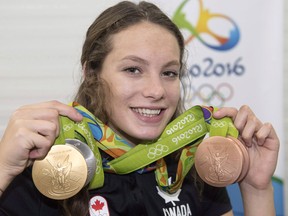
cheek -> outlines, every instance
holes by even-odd
[[[167,96],[172,102],[173,100],[173,102],[178,104],[178,102],[180,98],[180,84],[174,84],[176,85],[171,85],[167,86],[166,90],[167,94]]]
[[[114,84],[114,90],[115,94],[118,94],[123,96],[128,97],[131,95],[135,94],[135,92],[139,92],[141,89],[138,87],[140,86],[139,83],[135,82],[135,80],[127,79],[120,77],[120,78],[115,80],[113,84]]]
[[[135,93],[135,87],[132,86],[128,84],[122,83],[117,83],[111,87],[111,103],[113,103],[113,101],[118,101],[116,102],[114,104],[116,107],[118,103],[119,106],[121,103],[126,103],[123,101],[125,101],[132,97]]]

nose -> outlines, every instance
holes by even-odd
[[[155,100],[159,100],[165,97],[165,91],[166,93],[165,87],[162,80],[161,81],[161,77],[156,76],[152,76],[145,80],[145,87],[143,90],[142,94],[147,98],[151,98]]]

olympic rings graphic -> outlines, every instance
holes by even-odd
[[[206,83],[204,83],[197,88],[188,86],[186,86],[186,92],[192,92],[192,94],[187,95],[186,99],[185,97],[185,102],[190,103],[192,99],[193,100],[197,98],[201,101],[202,105],[212,105],[218,107],[222,107],[225,103],[226,102],[232,99],[234,92],[233,87],[228,83],[221,83],[217,86],[215,88],[212,84]],[[192,90],[187,90],[188,88],[192,88]]]
[[[66,132],[72,129],[73,127],[72,123],[70,123],[68,124],[63,126],[63,130]]]
[[[219,122],[212,122],[211,125],[212,126],[216,128],[221,128],[226,126],[226,122],[222,121],[217,121]]]
[[[150,159],[154,159],[155,157],[160,155],[163,154],[163,153],[168,151],[170,149],[166,146],[161,144],[157,144],[155,148],[153,147],[149,149],[147,156]]]
[[[185,7],[189,0],[184,0],[177,9],[173,17],[174,23],[181,29],[188,30],[191,35],[186,41],[186,45],[190,42],[196,37],[201,43],[210,48],[215,50],[222,51],[226,51],[231,49],[236,46],[240,38],[240,32],[238,27],[236,23],[230,18],[228,16],[216,13],[211,13],[208,9],[203,6],[203,0],[199,0],[199,12],[198,23],[194,26],[187,20],[186,15],[183,9]],[[221,36],[210,29],[208,24],[211,24],[211,20],[215,18],[218,19],[222,19],[226,22],[228,21],[232,26],[232,28],[228,30],[229,36]],[[218,44],[215,45],[207,42],[202,35],[208,35],[214,39]]]

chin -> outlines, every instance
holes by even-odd
[[[159,138],[160,134],[155,135],[157,134],[149,135],[145,134],[147,135],[142,135],[137,137],[141,140],[143,141],[141,142],[146,142],[153,141],[157,140]]]

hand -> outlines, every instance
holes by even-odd
[[[248,106],[242,106],[239,110],[232,108],[222,108],[213,114],[214,118],[230,117],[233,119],[235,127],[239,130],[239,135],[238,139],[245,145],[248,147],[248,152],[250,160],[250,165],[249,170],[245,178],[240,182],[240,186],[243,185],[247,185],[256,189],[259,190],[265,189],[271,186],[271,178],[273,175],[276,168],[279,149],[279,140],[275,131],[273,127],[270,123],[263,123],[259,120]]]
[[[1,176],[8,176],[12,179],[19,174],[36,159],[41,159],[45,157],[50,149],[59,133],[59,115],[67,116],[68,117],[75,121],[81,121],[82,117],[74,108],[56,101],[46,102],[37,104],[24,106],[15,111],[10,118],[8,125],[0,142],[0,168]]]

